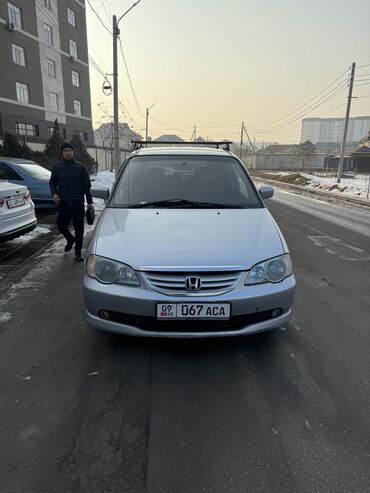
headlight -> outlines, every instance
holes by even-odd
[[[110,259],[94,255],[90,255],[86,264],[86,274],[104,284],[110,284],[114,283],[135,286],[139,286],[140,282],[133,269],[127,265]]]
[[[249,272],[245,281],[245,285],[250,285],[262,283],[269,282],[275,283],[280,282],[292,274],[292,263],[289,254],[286,254],[281,256],[270,259],[255,265]]]

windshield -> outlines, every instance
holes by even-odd
[[[259,208],[263,206],[242,166],[235,158],[228,156],[192,156],[188,155],[168,156],[138,156],[130,159],[120,179],[109,206],[126,208],[135,207],[144,207],[187,208],[191,207],[254,208]]]
[[[21,170],[25,172],[31,177],[36,180],[49,180],[51,175],[51,172],[43,167],[36,164],[18,163],[17,162],[17,166],[22,169]]]

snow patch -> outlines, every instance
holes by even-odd
[[[11,313],[7,312],[0,312],[0,323],[4,323],[10,321],[12,317]]]
[[[9,241],[9,244],[19,245],[20,244],[26,243],[41,235],[48,234],[50,231],[49,227],[37,226],[34,230],[20,237],[13,240]]]
[[[370,199],[370,174],[357,174],[352,177],[342,177],[341,181],[338,185],[336,177],[322,177],[304,173],[300,173],[305,177],[311,180],[307,187],[330,192],[340,193],[344,195],[347,195],[364,199]]]

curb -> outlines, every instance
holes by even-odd
[[[267,179],[262,178],[251,175],[252,181],[265,182],[274,185],[278,188],[287,189],[293,191],[302,192],[312,196],[314,196],[328,199],[329,198],[365,207],[370,207],[370,200],[362,199],[341,194],[333,192],[327,192],[320,190],[310,189],[306,186],[298,185],[291,184],[275,180]]]

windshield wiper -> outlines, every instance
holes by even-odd
[[[184,199],[168,199],[165,200],[135,204],[128,207],[130,208],[165,207],[170,207],[198,208],[239,208],[240,206],[228,204],[224,204],[208,202],[204,202],[192,201]]]

